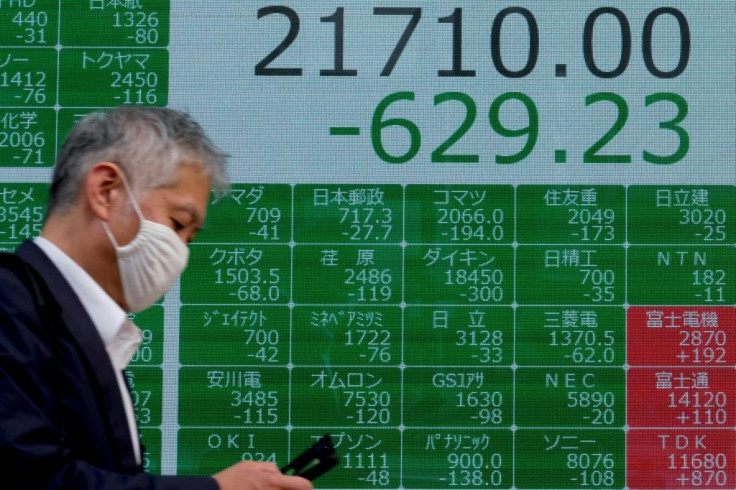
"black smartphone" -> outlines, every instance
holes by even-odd
[[[331,469],[338,464],[338,458],[332,442],[331,436],[328,434],[321,438],[305,451],[281,469],[282,473],[292,476],[301,476],[311,481],[315,479]]]

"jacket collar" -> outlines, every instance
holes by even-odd
[[[56,267],[40,248],[32,242],[26,241],[16,251],[17,255],[38,272],[43,278],[51,295],[59,306],[61,323],[69,332],[79,347],[80,355],[86,358],[91,369],[89,375],[97,382],[110,426],[110,431],[115,441],[115,446],[123,471],[132,471],[138,468],[130,442],[130,435],[115,371],[111,363],[103,342],[89,315],[67,281]]]

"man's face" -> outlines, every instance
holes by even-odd
[[[159,223],[169,227],[177,233],[184,243],[191,242],[203,225],[205,219],[210,190],[208,177],[198,166],[191,164],[185,164],[179,167],[174,181],[170,185],[149,190],[139,204],[145,219]],[[133,239],[137,233],[140,222],[136,216],[127,215],[133,219],[128,220],[131,226],[127,229],[124,237],[119,241],[120,245],[124,245]]]

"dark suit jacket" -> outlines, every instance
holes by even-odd
[[[46,255],[33,242],[25,242],[16,254],[32,268],[43,287],[41,297],[50,304],[45,315],[40,315],[33,295],[13,272],[0,267],[0,468],[0,487],[12,489],[183,489],[218,489],[214,479],[148,475],[136,464],[116,376],[97,330],[68,283]]]

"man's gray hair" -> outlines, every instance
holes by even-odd
[[[152,189],[172,183],[180,164],[195,164],[210,178],[210,187],[217,193],[225,193],[229,187],[229,180],[225,166],[228,155],[219,150],[206,135],[200,125],[187,114],[166,108],[131,106],[122,106],[108,111],[89,114],[76,124],[65,141],[59,153],[53,174],[47,207],[48,214],[68,209],[76,199],[87,172],[98,162],[107,161],[120,166],[135,192],[139,196]]]

